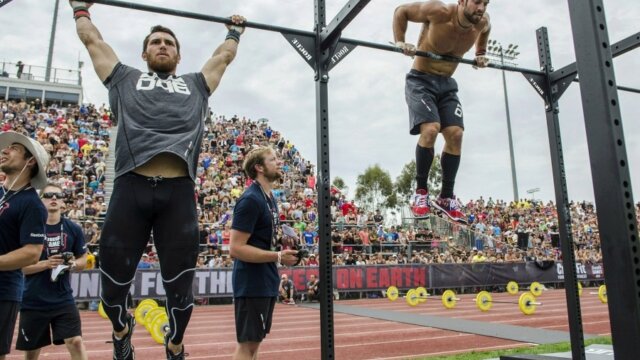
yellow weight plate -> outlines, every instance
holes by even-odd
[[[538,282],[533,282],[530,286],[529,291],[530,289],[531,294],[532,294],[536,297],[541,296],[543,291],[543,285]]]
[[[399,296],[399,292],[397,287],[395,286],[389,286],[386,293],[387,294],[387,298],[391,301],[396,301]]]
[[[492,297],[490,293],[486,291],[482,291],[477,295],[476,300],[476,304],[478,308],[479,309],[484,312],[489,311],[492,307],[493,302],[492,301]]]
[[[578,295],[581,296],[583,291],[583,288],[581,283],[579,282],[577,283],[578,289]]]
[[[445,308],[450,309],[454,308],[457,304],[458,299],[459,300],[456,296],[455,292],[451,290],[447,290],[443,293],[442,298],[442,304],[443,304]]]
[[[526,293],[525,291],[519,298],[518,304],[521,312],[526,315],[530,315],[534,313],[536,309],[537,304],[535,296],[531,293]]]
[[[165,308],[163,307],[157,307],[150,310],[145,314],[144,319],[144,326],[147,328],[148,332],[151,327],[153,320],[158,316],[162,314],[166,314]]]
[[[104,319],[108,319],[108,317],[104,310],[103,305],[101,300],[99,303],[98,312],[100,316]]]
[[[135,311],[134,314],[136,321],[136,323],[143,325],[145,325],[145,323],[144,318],[148,311],[152,309],[157,308],[157,306],[155,306],[150,303],[146,303],[138,306]]]
[[[419,287],[415,289],[416,291],[416,293],[419,299],[418,299],[420,303],[423,303],[427,301],[427,298],[429,295],[427,291],[424,287]]]
[[[514,281],[510,281],[507,285],[507,292],[512,295],[516,295],[518,293],[519,289],[519,285]]]
[[[607,285],[601,285],[598,290],[598,298],[599,298],[601,302],[606,304],[608,301],[606,286]]]
[[[170,331],[169,321],[166,314],[161,314],[155,318],[150,327],[149,331],[153,339],[159,344],[164,344],[164,335]]]
[[[156,300],[152,299],[143,299],[138,305],[138,307],[143,305],[148,304],[152,305],[153,307],[157,307],[159,306]]]
[[[408,291],[406,295],[406,302],[411,306],[416,306],[420,303],[420,299],[415,289],[412,289]]]

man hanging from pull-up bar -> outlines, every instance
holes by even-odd
[[[176,76],[176,68],[181,59],[179,42],[171,29],[155,25],[143,41],[142,58],[149,68],[144,72],[120,63],[117,56],[91,21],[88,9],[92,4],[81,1],[70,1],[74,14],[78,36],[88,51],[98,76],[108,89],[111,107],[119,126],[116,146],[115,183],[100,242],[102,300],[104,309],[113,325],[114,359],[135,359],[134,350],[131,341],[135,320],[127,311],[126,298],[139,261],[152,231],[160,262],[163,283],[167,296],[166,308],[171,331],[165,336],[166,359],[184,359],[183,336],[190,318],[193,306],[192,286],[198,253],[199,237],[194,189],[195,173],[202,140],[204,120],[208,114],[208,98],[217,87],[227,67],[236,55],[245,19],[237,14],[231,17],[232,25],[227,25],[229,31],[224,41],[215,51],[200,72]]]
[[[412,200],[412,210],[415,216],[424,216],[429,213],[431,206],[454,220],[465,222],[465,217],[453,192],[456,176],[460,162],[461,149],[464,126],[462,108],[457,95],[458,87],[456,81],[451,77],[457,67],[458,63],[417,56],[414,61],[412,68],[406,77],[405,97],[409,108],[410,134],[419,136],[416,148],[416,173],[417,188]],[[404,54],[413,57],[417,50],[460,58],[475,44],[475,59],[477,67],[484,67],[489,63],[485,55],[491,25],[486,10],[490,0],[458,0],[458,4],[448,4],[435,0],[419,2],[402,5],[396,8],[393,19],[393,28],[395,45],[403,50]],[[437,199],[430,201],[428,195],[428,176],[434,157],[434,147],[437,135],[440,131],[443,135],[445,143],[441,159],[442,175],[442,191]],[[417,47],[404,41],[408,22],[423,23]]]

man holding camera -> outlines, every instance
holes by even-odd
[[[33,360],[38,359],[41,348],[51,344],[59,345],[65,344],[73,360],[87,360],[87,354],[81,335],[81,319],[72,292],[70,281],[70,271],[82,271],[86,267],[87,252],[81,227],[61,215],[64,204],[65,195],[59,185],[49,184],[40,193],[48,215],[46,223],[44,247],[39,263],[22,268],[25,276],[25,288],[20,312],[19,331],[16,349],[25,351],[25,359]]]

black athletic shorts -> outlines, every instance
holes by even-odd
[[[19,302],[9,301],[0,301],[0,356],[3,355],[9,354],[13,337],[14,330],[19,308]]]
[[[239,343],[248,342],[261,342],[270,331],[273,313],[277,297],[259,297],[253,298],[241,297],[239,298],[234,298],[236,330],[237,340]]]
[[[420,124],[437,122],[441,124],[441,129],[451,126],[457,126],[464,128],[462,107],[457,95],[458,89],[457,82],[451,77],[442,76],[425,73],[412,69],[406,76],[405,94],[406,100],[409,110],[410,134],[415,135],[420,134]]]
[[[25,351],[30,350],[35,350],[51,344],[59,345],[64,344],[64,340],[77,336],[81,336],[81,321],[78,309],[75,304],[70,304],[57,309],[29,310],[23,308],[20,312],[19,330],[16,345],[16,349]]]

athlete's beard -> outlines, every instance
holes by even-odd
[[[171,73],[175,72],[178,63],[177,59],[168,59],[164,61],[160,61],[149,56],[147,63],[149,69],[157,73]]]
[[[466,19],[466,20],[475,25],[476,24],[478,24],[482,18],[482,15],[481,15],[477,18],[475,17],[475,13],[468,11],[467,12],[466,3],[465,6],[463,10],[463,14]]]

